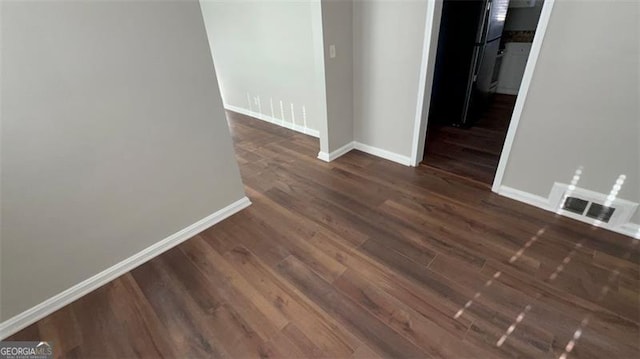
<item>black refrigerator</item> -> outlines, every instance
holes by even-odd
[[[508,7],[509,0],[444,0],[438,42],[431,99],[431,108],[428,121],[462,127],[470,126],[479,116],[485,107],[491,94],[495,92],[499,67],[497,61],[501,38]]]

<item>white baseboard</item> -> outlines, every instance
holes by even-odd
[[[640,240],[640,224],[632,223],[630,222],[619,227],[619,231],[615,231],[618,233],[626,235],[637,239]]]
[[[358,142],[353,141],[330,153],[320,151],[318,154],[318,158],[326,162],[330,162],[354,149],[388,160],[407,166],[410,166],[411,161],[410,157],[405,156],[385,150]]]
[[[550,207],[548,199],[538,195],[533,194],[519,190],[504,185],[499,188],[498,194],[506,197],[549,211],[553,211]]]
[[[343,155],[355,148],[355,142],[352,141],[339,148],[336,150],[329,153],[321,151],[318,154],[318,158],[326,162],[330,162]]]
[[[319,138],[319,131],[310,128],[284,121],[280,119],[260,113],[249,110],[239,107],[225,104],[224,107],[227,110],[235,112],[251,117],[279,126],[283,127],[314,137]]]
[[[318,152],[317,158],[325,162],[329,162],[333,161],[330,159],[330,154],[326,152],[320,151]]]
[[[354,148],[363,152],[382,158],[401,164],[406,166],[410,166],[411,162],[411,157],[405,156],[392,152],[379,148],[368,145],[358,142],[354,142]]]
[[[551,212],[556,213],[555,208],[550,203],[549,199],[544,197],[502,185],[499,188],[497,192],[500,195],[528,204]],[[628,236],[633,238],[640,239],[640,225],[635,223],[630,222],[614,227],[609,227],[602,225],[601,228],[610,230],[614,232]],[[588,221],[580,216],[572,214],[571,212],[561,211],[562,215],[569,217],[588,224],[593,224],[595,221]]]
[[[192,237],[219,222],[247,207],[252,203],[247,197],[243,198],[208,216],[156,243],[126,259],[87,279],[27,310],[5,321],[0,324],[0,341],[48,315],[135,268]]]
[[[378,157],[392,161],[409,167],[411,163],[411,157],[405,156],[376,147],[353,141],[330,153],[319,151],[318,158],[326,162],[330,162],[353,149],[356,149]],[[318,138],[319,138],[319,131],[302,126],[283,121],[279,119],[243,108],[226,104],[224,106],[226,110],[232,111],[286,128]]]

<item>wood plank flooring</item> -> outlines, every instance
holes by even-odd
[[[429,126],[424,156],[423,165],[442,170],[488,185],[492,184],[498,164],[512,114],[515,104],[516,96],[511,95],[495,94],[489,107],[471,128],[459,128],[443,125],[434,124]]]
[[[57,356],[91,358],[105,357],[240,358],[494,358],[639,358],[639,327],[640,247],[637,240],[601,230],[495,195],[480,184],[425,167],[409,168],[354,151],[329,164],[315,160],[318,140],[231,112],[228,116],[243,179],[252,206],[14,335],[11,340],[53,340]]]

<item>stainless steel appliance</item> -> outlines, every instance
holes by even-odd
[[[498,57],[501,37],[508,8],[509,0],[444,0],[437,51],[429,121],[450,124],[456,126],[470,126],[479,115],[491,94],[496,91],[499,65]]]

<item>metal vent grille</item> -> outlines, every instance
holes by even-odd
[[[590,206],[588,212],[587,210],[586,216],[600,221],[608,223],[616,209],[612,207],[607,207],[603,205],[594,202]]]
[[[585,211],[589,203],[588,201],[575,197],[567,197],[564,203],[563,208],[564,209],[571,212],[582,215]]]

